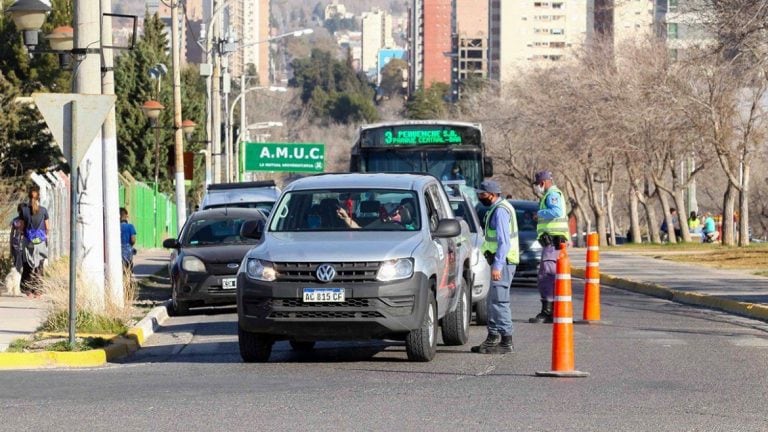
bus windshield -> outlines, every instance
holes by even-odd
[[[438,149],[431,150],[421,149],[418,151],[384,151],[368,152],[364,154],[362,163],[366,172],[427,172],[442,180],[465,180],[466,184],[473,187],[478,187],[483,178],[480,169],[482,162],[480,152],[464,151],[449,151]]]

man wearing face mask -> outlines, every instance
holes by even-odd
[[[490,207],[485,216],[485,223],[484,240],[481,250],[491,266],[491,286],[487,297],[488,309],[488,334],[486,340],[481,344],[471,348],[471,352],[486,354],[504,354],[513,352],[512,335],[513,330],[510,303],[510,288],[519,258],[518,231],[514,207],[506,200],[502,198],[500,185],[493,181],[484,181],[477,190],[479,200],[486,206]]]
[[[538,240],[542,247],[541,261],[538,272],[538,288],[541,298],[541,312],[534,317],[529,319],[529,323],[552,323],[552,319],[556,271],[556,264],[559,254],[560,245],[568,242],[569,230],[564,197],[561,191],[554,185],[551,171],[540,171],[535,176],[533,185],[536,192],[541,197],[538,211],[536,215]]]

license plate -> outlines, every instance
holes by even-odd
[[[231,289],[236,289],[237,282],[237,278],[223,278],[222,281],[222,289],[228,290]]]
[[[303,293],[303,302],[345,302],[345,290],[342,288],[304,288]]]

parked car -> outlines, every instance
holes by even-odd
[[[540,264],[542,247],[537,240],[538,236],[536,228],[537,223],[534,217],[537,213],[539,208],[539,203],[535,201],[525,200],[508,200],[515,208],[519,234],[520,258],[520,262],[516,269],[515,278],[533,278],[537,277],[539,264]],[[480,206],[478,209],[478,214],[482,223],[484,224],[485,214],[489,208]]]
[[[471,277],[468,282],[472,289],[472,303],[476,316],[476,323],[480,325],[486,325],[488,317],[487,298],[490,286],[490,266],[481,253],[481,248],[484,241],[483,226],[469,196],[456,188],[446,187],[452,209],[456,218],[462,218],[469,226],[471,251],[470,256]]]
[[[173,250],[169,266],[172,289],[172,303],[170,312],[179,316],[188,313],[190,307],[209,305],[236,304],[237,273],[244,256],[258,241],[240,236],[240,229],[245,221],[261,221],[263,224],[266,219],[261,210],[245,208],[221,208],[200,211],[193,213],[186,222],[178,238],[166,239],[162,246]]]
[[[449,345],[461,345],[467,341],[471,307],[468,281],[470,277],[468,226],[455,218],[440,182],[434,176],[409,174],[356,174],[321,174],[297,180],[286,186],[267,223],[246,223],[241,230],[244,236],[260,239],[260,243],[246,255],[237,277],[238,335],[241,356],[245,362],[267,362],[275,340],[289,340],[294,349],[309,350],[319,340],[352,340],[393,339],[404,340],[408,359],[415,361],[430,361],[436,353],[438,324],[442,327],[443,342]]]
[[[244,182],[232,183],[220,183],[208,185],[206,194],[203,198],[200,208],[204,210],[206,209],[227,207],[248,208],[255,208],[264,210],[267,214],[271,211],[272,207],[280,194],[280,190],[272,179],[265,181]]]

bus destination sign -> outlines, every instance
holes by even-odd
[[[449,128],[430,130],[421,129],[395,130],[386,130],[384,133],[384,144],[389,146],[406,145],[419,145],[462,144],[462,136],[456,130]]]

